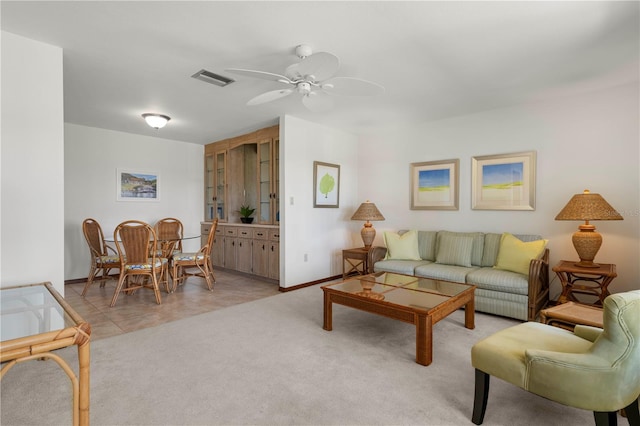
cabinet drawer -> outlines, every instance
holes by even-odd
[[[238,237],[245,238],[252,238],[253,236],[253,229],[251,228],[238,228],[237,233]]]
[[[223,230],[225,236],[237,236],[237,228],[235,227],[224,227]]]
[[[268,237],[268,231],[265,229],[254,229],[253,232],[253,238],[259,240],[266,240]]]
[[[272,241],[279,241],[279,236],[280,232],[279,229],[273,229],[269,231],[269,240]]]
[[[201,224],[201,234],[204,235],[208,235],[209,232],[212,225],[210,224]]]

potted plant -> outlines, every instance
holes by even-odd
[[[252,223],[254,218],[250,216],[255,212],[255,208],[252,208],[248,205],[242,205],[239,210],[239,212],[241,216],[241,219],[240,217],[242,223]]]

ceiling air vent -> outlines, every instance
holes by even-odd
[[[192,79],[193,78],[209,83],[222,87],[234,82],[235,80],[222,76],[203,69],[192,75]]]

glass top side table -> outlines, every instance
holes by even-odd
[[[89,425],[90,338],[91,328],[71,307],[49,282],[42,283],[0,288],[0,306],[1,324],[0,361],[4,364],[0,372],[0,379],[17,363],[35,359],[52,359],[62,368],[72,382],[73,396],[73,425]],[[72,345],[78,345],[78,378],[64,359],[51,352]]]

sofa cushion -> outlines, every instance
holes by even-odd
[[[473,237],[453,234],[445,234],[440,239],[436,255],[436,263],[450,265],[462,266],[467,267],[471,267],[471,255],[473,243]]]
[[[401,274],[414,275],[415,268],[424,265],[430,264],[430,261],[421,260],[417,261],[411,260],[382,260],[374,263],[374,272],[393,272]]]
[[[420,257],[424,260],[435,261],[436,259],[436,249],[437,231],[418,231],[418,240]]]
[[[472,271],[466,277],[466,283],[475,285],[480,289],[484,289],[513,294],[528,295],[528,277],[525,275],[509,271],[495,269],[487,267],[483,267]]]
[[[528,242],[524,242],[509,233],[504,233],[502,236],[495,267],[493,268],[529,275],[529,267],[531,260],[541,256],[545,248],[548,240],[540,240]]]
[[[471,265],[476,266],[482,266],[482,261],[484,246],[484,234],[480,232],[461,232],[443,231],[439,231],[437,238],[437,246],[439,245],[442,238],[447,235],[469,236],[473,237],[473,245],[471,255]]]
[[[418,248],[418,244],[417,231],[409,231],[401,235],[397,233],[386,231],[384,234],[384,239],[387,250],[386,259],[399,260],[421,260],[420,254]]]
[[[439,280],[443,280],[461,283],[465,283],[467,274],[478,268],[472,267],[467,267],[448,265],[433,263],[415,267],[414,275],[421,277],[429,278]]]
[[[487,233],[484,237],[484,248],[481,266],[490,267],[494,266],[496,263],[501,239],[503,234],[497,233]],[[542,237],[538,235],[528,234],[512,234],[523,242],[537,241],[542,239]]]

